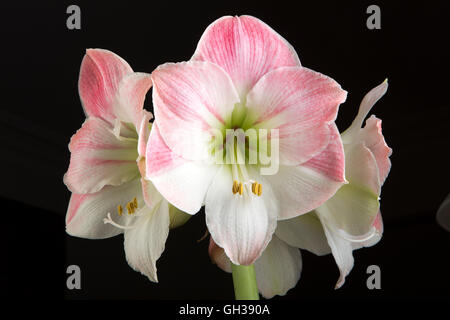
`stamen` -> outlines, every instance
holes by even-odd
[[[119,204],[117,208],[119,216],[121,216],[123,212],[123,209],[121,205],[120,206]]]
[[[238,183],[235,179],[233,183],[232,190],[233,194],[236,194],[238,191]]]
[[[127,205],[126,204],[128,214],[130,214],[130,215],[134,213],[134,206],[133,202],[128,202]]]
[[[252,192],[256,195],[261,196],[262,192],[262,185],[258,183],[256,181],[252,183]]]
[[[239,193],[239,195],[243,195],[244,187],[245,186],[249,186],[251,182],[251,189],[252,193],[258,196],[261,196],[262,192],[262,185],[255,181],[251,180],[247,182],[237,182],[235,179],[233,182],[232,190],[233,194]]]
[[[133,202],[134,208],[138,209],[136,208],[138,208],[137,198],[135,197],[133,198]]]
[[[108,223],[120,229],[132,229],[136,227],[134,226],[123,226],[118,224],[112,220],[110,213],[108,213],[106,218],[103,219],[104,224],[108,224]]]

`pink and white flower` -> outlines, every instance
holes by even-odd
[[[358,114],[349,128],[341,135],[344,145],[346,178],[349,182],[338,190],[334,196],[312,212],[304,216],[280,222],[276,234],[289,245],[308,250],[319,255],[332,253],[340,270],[340,276],[336,285],[336,289],[343,285],[346,277],[353,267],[354,262],[352,250],[374,245],[380,240],[383,232],[383,224],[379,206],[381,187],[388,175],[391,167],[390,156],[393,152],[386,143],[382,133],[381,120],[373,115],[367,119],[364,127],[362,128],[363,121],[373,106],[387,91],[388,83],[386,81],[373,89],[366,95],[361,103]],[[317,226],[322,225],[323,229]],[[311,227],[314,222],[315,227]],[[307,229],[306,224],[310,225]]]
[[[346,159],[346,177],[349,183],[341,187],[334,196],[318,208],[309,213],[283,221],[279,221],[274,236],[262,255],[255,262],[255,270],[259,292],[266,298],[271,298],[275,295],[285,295],[289,289],[294,288],[300,278],[302,266],[301,254],[299,249],[305,249],[317,255],[333,254],[341,274],[335,288],[342,286],[347,275],[353,267],[353,250],[374,245],[380,240],[383,232],[383,225],[379,205],[380,189],[390,170],[391,165],[389,157],[393,151],[387,146],[381,131],[381,121],[372,115],[368,120],[365,127],[361,128],[364,119],[375,103],[388,90],[386,81],[366,94],[362,102],[357,116],[350,127],[342,134]],[[211,237],[209,251],[211,259],[224,271],[231,272],[231,262],[225,254],[223,249],[216,245]]]
[[[102,239],[124,233],[124,243],[126,258],[132,268],[144,274],[152,281],[157,281],[156,261],[163,252],[170,224],[168,203],[145,177],[145,158],[146,146],[151,126],[150,121],[152,114],[143,109],[145,96],[152,85],[150,74],[133,72],[127,62],[112,52],[99,49],[88,49],[81,65],[79,81],[79,93],[87,119],[71,140],[69,146],[71,153],[70,165],[64,177],[64,182],[72,193],[66,216],[66,230],[70,235],[90,239]]]
[[[222,17],[209,26],[202,36],[192,59],[187,62],[162,64],[152,73],[155,120],[147,148],[146,174],[165,198],[176,207],[193,215],[205,204],[207,226],[215,242],[223,249],[234,264],[250,265],[261,255],[272,237],[278,221],[309,212],[327,200],[345,183],[343,146],[334,122],[340,104],[346,100],[346,93],[333,79],[301,66],[296,52],[284,39],[268,26],[253,16]],[[261,164],[218,164],[212,161],[211,143],[217,131],[222,132],[227,129],[276,129],[279,134],[279,171],[273,175],[260,174]],[[262,192],[255,192],[255,184],[262,186]]]

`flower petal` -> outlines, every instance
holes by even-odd
[[[162,195],[159,193],[155,187],[152,182],[144,178],[140,178],[143,196],[145,203],[148,207],[152,208],[157,204],[163,199]]]
[[[379,210],[372,227],[373,229],[373,236],[368,239],[368,240],[361,242],[353,242],[352,245],[353,249],[359,249],[363,247],[370,247],[376,244],[381,240],[383,232],[383,223],[381,213]]]
[[[213,263],[217,264],[219,268],[226,272],[230,273],[232,272],[231,263],[231,262],[225,253],[225,251],[215,243],[212,237],[210,237],[210,241],[208,251],[210,257]]]
[[[132,123],[122,121],[118,119],[115,119],[114,124],[113,131],[115,136],[119,139],[123,138],[127,138],[138,139],[138,134],[135,127]]]
[[[144,73],[131,73],[126,76],[120,81],[116,100],[114,104],[114,112],[116,117],[125,122],[133,123],[138,133],[140,130],[142,119],[146,113],[152,115],[143,109],[144,102],[146,94],[152,85],[151,75]]]
[[[81,65],[79,80],[78,84],[80,96],[86,115],[101,118],[113,125],[115,117],[113,107],[120,81],[128,74],[132,73],[133,71],[126,61],[112,52],[100,49],[87,49]]]
[[[351,125],[342,135],[342,139],[345,144],[350,143],[356,139],[362,126],[364,120],[374,105],[386,92],[388,87],[387,79],[382,83],[374,88],[365,95],[361,103],[359,108],[358,113]]]
[[[286,220],[278,221],[275,233],[279,238],[291,246],[296,248],[305,249],[317,255],[324,255],[329,254],[331,250],[328,244],[322,225],[315,212],[315,211]]]
[[[343,186],[338,190],[334,196],[316,210],[322,214],[322,218],[326,220],[329,226],[348,240],[357,241],[367,240],[374,234],[373,225],[379,210],[379,204],[378,197],[380,190],[380,186],[376,161],[370,150],[363,145],[363,143],[356,144],[346,145],[346,157],[345,162],[346,174],[349,184]]]
[[[132,216],[130,216],[125,213],[121,215],[117,215],[118,205],[122,205],[124,209],[127,203],[131,201],[136,197],[138,203],[138,207],[142,207],[144,203],[142,196],[140,181],[136,179],[116,187],[110,186],[105,187],[97,193],[85,194],[72,194],[66,216],[66,230],[68,234],[78,237],[92,239],[102,239],[111,237],[121,233],[123,230],[115,227],[110,224],[106,224],[102,221],[110,213],[114,221],[121,225],[127,225]]]
[[[278,219],[282,220],[291,218],[308,212],[318,207],[332,196],[342,185],[345,181],[344,176],[344,155],[342,145],[339,139],[339,134],[334,124],[329,127],[333,133],[329,144],[325,150],[318,155],[301,165],[297,166],[280,166],[278,173],[274,175],[269,175],[265,176],[271,185],[279,201],[280,209]]]
[[[249,189],[244,190],[243,196],[232,192],[233,181],[230,167],[226,166],[222,166],[215,177],[208,190],[205,201],[206,224],[215,242],[224,249],[227,255],[234,264],[243,265],[248,265],[253,263],[261,254],[270,240],[275,229],[278,206],[270,185],[260,176],[255,173],[252,174],[252,178],[262,184],[264,189],[261,196],[257,196],[251,193]]]
[[[216,132],[211,129],[220,129],[224,126],[226,119],[231,118],[231,114],[235,104],[239,102],[239,98],[229,76],[217,65],[207,62],[192,61],[177,64],[169,63],[158,67],[152,74],[154,86],[153,91],[153,102],[155,115],[161,135],[170,149],[177,154],[188,160],[204,160],[210,158],[210,151],[207,147],[211,139]]]
[[[146,206],[139,211],[139,215],[133,224],[134,228],[125,230],[124,235],[124,246],[127,260],[129,264],[134,270],[139,271],[148,277],[152,282],[158,282],[157,273],[156,262],[159,258],[164,250],[169,231],[169,210],[167,200],[163,200],[152,209]]]
[[[143,117],[142,117],[140,125],[138,126],[139,130],[138,139],[138,152],[140,157],[145,157],[148,139],[149,137],[152,124],[151,125],[150,120],[154,117],[151,113],[144,110]]]
[[[159,192],[172,204],[183,211],[190,214],[194,214],[199,211],[204,202],[206,193],[218,169],[216,165],[201,165],[191,161],[185,160],[171,151],[162,138],[159,129],[159,125],[154,123],[151,130],[146,153],[146,177],[152,181]]]
[[[329,228],[331,228],[342,237],[351,241],[361,241],[366,240],[373,236],[374,231],[372,227],[379,209],[379,203],[377,195],[365,189],[351,183],[341,187],[332,198],[316,209],[316,211],[321,217],[322,223],[325,219]]]
[[[391,162],[389,158],[392,154],[392,150],[386,143],[384,137],[382,133],[381,124],[381,120],[372,115],[369,119],[366,120],[366,124],[364,128],[360,131],[360,138],[364,143],[367,148],[372,152],[376,160],[379,173],[380,185],[382,185],[387,177],[389,173],[391,166]]]
[[[346,179],[352,184],[361,188],[366,189],[376,195],[379,195],[381,191],[381,185],[379,177],[379,171],[376,160],[372,152],[362,143],[355,143],[357,144],[345,145],[345,159]]]
[[[436,218],[439,225],[445,229],[445,230],[450,231],[450,193],[445,200],[443,202],[439,208],[437,214]]]
[[[345,278],[349,273],[353,267],[354,263],[354,260],[352,252],[352,243],[349,241],[343,238],[329,227],[326,222],[322,220],[320,213],[318,213],[318,217],[321,219],[324,229],[327,240],[332,252],[333,256],[340,271],[340,275],[335,287],[336,290],[341,287],[345,283]]]
[[[287,291],[294,287],[300,278],[302,266],[301,251],[287,244],[274,235],[266,248],[260,257],[255,262],[255,270],[258,288],[259,292],[267,299],[271,298],[276,295],[285,295]],[[224,250],[216,244],[211,236],[208,251],[213,263],[217,264],[224,272],[232,273],[231,263]]]
[[[330,179],[334,181],[338,181],[342,184],[347,182],[345,178],[346,173],[345,172],[345,158],[343,146],[341,141],[339,132],[335,124],[329,124],[330,134],[330,141],[326,148],[319,154],[315,156],[302,165],[306,167],[322,173]]]
[[[170,223],[169,227],[170,229],[174,229],[179,227],[187,223],[192,216],[170,204],[169,205],[169,211]]]
[[[242,99],[246,94],[263,75],[270,71],[283,66],[293,66],[300,65],[299,59],[295,51],[290,44],[277,33],[262,21],[251,16],[243,16],[237,17],[225,16],[211,23],[202,35],[192,60],[209,61],[219,65],[230,75]]]
[[[300,250],[287,244],[274,235],[259,259],[255,263],[255,270],[258,288],[260,293],[267,299],[271,298],[277,295],[283,296],[296,285],[300,278],[302,267],[302,262]]]
[[[283,67],[270,72],[260,79],[249,93],[247,97],[247,105],[250,114],[257,119],[246,120],[254,123],[252,128],[279,129],[280,149],[280,163],[287,165],[297,165],[307,161],[322,151],[328,145],[330,134],[328,124],[335,120],[339,104],[345,101],[347,94],[336,81],[326,76],[303,67]]]
[[[133,139],[117,137],[106,122],[98,118],[90,117],[85,122],[82,127],[72,138],[69,147],[71,154],[70,164],[67,172],[64,177],[64,182],[71,191],[77,193],[91,193],[99,191],[106,185],[112,185],[116,186],[136,178],[139,174],[136,162],[138,156],[137,151],[137,141]]]

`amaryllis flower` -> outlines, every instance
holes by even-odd
[[[373,106],[386,92],[388,85],[386,81],[373,89],[366,95],[361,103],[358,114],[349,128],[341,135],[344,145],[346,178],[349,182],[338,190],[334,196],[312,212],[307,215],[280,222],[275,234],[289,245],[308,250],[319,255],[327,254],[331,251],[340,270],[340,276],[336,285],[336,289],[342,286],[354,263],[352,250],[374,245],[381,239],[383,228],[382,218],[379,207],[381,188],[391,168],[390,156],[393,151],[387,145],[383,136],[381,128],[381,120],[372,115],[366,122],[365,126],[361,128],[363,121]],[[322,225],[323,229],[317,226]]]
[[[341,275],[336,286],[340,288],[353,265],[352,250],[374,245],[382,238],[383,226],[378,201],[381,186],[389,173],[391,164],[389,158],[392,151],[386,144],[381,131],[381,121],[373,116],[368,119],[365,127],[361,129],[362,122],[374,104],[387,91],[387,81],[368,93],[361,104],[358,115],[349,129],[342,134],[346,159],[346,176],[350,183],[342,186],[334,196],[314,211],[294,218],[278,222],[277,228],[271,241],[259,259],[255,261],[255,271],[259,292],[266,298],[270,298],[276,295],[284,295],[287,291],[295,286],[300,278],[302,262],[299,248],[308,250],[318,255],[324,255],[332,253],[340,269]],[[211,237],[209,251],[211,259],[224,271],[231,272],[231,262],[225,254],[223,249],[217,246]]]
[[[81,65],[79,81],[79,93],[87,119],[71,140],[69,146],[71,156],[69,168],[64,177],[64,182],[72,193],[66,217],[66,231],[73,236],[92,239],[102,239],[124,233],[126,258],[131,267],[148,276],[150,280],[157,282],[156,261],[163,252],[169,229],[169,205],[145,177],[145,153],[152,115],[143,108],[145,96],[152,84],[150,75],[143,73],[135,73],[126,61],[113,53],[105,50],[87,50]]]
[[[146,174],[166,199],[181,210],[194,215],[205,204],[207,226],[214,240],[235,264],[250,265],[257,259],[270,241],[279,219],[287,219],[310,211],[329,199],[344,182],[344,159],[342,143],[334,122],[339,106],[346,98],[346,93],[333,79],[301,66],[295,50],[284,39],[268,26],[253,16],[222,17],[209,26],[202,36],[191,62],[161,64],[152,74],[155,120],[148,143]],[[244,154],[244,162],[214,162],[218,150],[225,150],[223,158],[229,160],[229,150],[224,146],[225,142],[217,139],[217,133],[228,129],[247,131],[264,129],[268,131],[269,143],[279,142],[279,158],[273,160],[279,168],[273,175],[261,174],[266,165],[259,160],[252,164]],[[257,135],[257,148],[260,152],[264,147],[262,135]],[[272,155],[278,150],[271,148]]]

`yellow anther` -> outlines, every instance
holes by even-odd
[[[236,194],[238,191],[238,183],[235,179],[233,182],[232,190],[233,194]]]
[[[123,212],[123,209],[121,205],[120,206],[119,204],[117,208],[119,216],[121,216]]]
[[[239,194],[242,195],[243,193],[243,184],[241,183],[239,183]]]
[[[262,192],[262,185],[256,182],[252,183],[252,192],[256,195],[261,196]]]
[[[137,199],[138,198],[134,197],[133,202],[134,208],[136,208],[137,210],[138,206]]]
[[[133,209],[132,204],[130,201],[126,206],[128,214],[132,214],[133,213]]]
[[[257,195],[260,196],[261,196],[262,192],[262,185],[260,184],[258,184]]]

